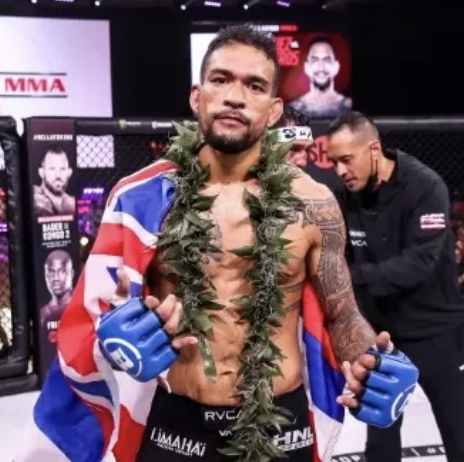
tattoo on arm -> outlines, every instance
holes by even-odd
[[[327,323],[335,354],[340,363],[344,361],[353,362],[371,346],[375,343],[376,334],[359,312],[354,297],[349,270],[345,258],[346,231],[344,222],[336,199],[332,196],[324,199],[304,200],[305,208],[303,214],[303,226],[312,225],[318,228],[322,236],[322,241],[317,269],[313,268],[311,279],[319,300],[327,318]]]

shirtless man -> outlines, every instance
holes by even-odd
[[[70,302],[72,297],[74,271],[71,258],[68,252],[61,250],[54,250],[48,256],[44,265],[44,276],[50,297],[49,302],[40,308],[40,329],[39,334],[40,338],[41,360],[41,366],[44,370],[48,369],[49,365],[56,354],[56,350],[57,332],[62,315]]]
[[[214,384],[204,375],[203,360],[195,337],[175,335],[183,307],[173,295],[177,280],[168,276],[168,267],[161,252],[149,265],[147,277],[151,295],[144,299],[145,306],[156,311],[160,319],[165,321],[164,330],[174,338],[155,348],[148,358],[131,359],[129,355],[161,333],[154,316],[139,311],[139,299],[130,299],[130,282],[127,274],[119,270],[119,286],[113,303],[119,306],[102,320],[98,333],[101,347],[108,358],[127,372],[133,369],[134,361],[141,362],[134,376],[139,380],[150,380],[169,367],[165,385],[157,388],[136,462],[224,461],[229,459],[216,451],[227,444],[229,425],[238,418],[236,392],[239,378],[240,358],[248,326],[236,324],[240,314],[232,300],[251,291],[243,276],[250,264],[227,250],[254,244],[254,235],[247,207],[243,205],[244,190],[259,194],[260,186],[257,180],[248,178],[247,171],[260,160],[262,135],[282,116],[283,102],[275,96],[279,81],[279,67],[272,39],[248,26],[238,26],[222,31],[211,44],[203,61],[201,85],[196,85],[191,89],[190,104],[199,121],[199,128],[205,142],[198,152],[199,163],[211,168],[203,196],[217,196],[208,216],[216,226],[211,238],[222,253],[208,255],[202,266],[214,285],[218,302],[226,306],[223,310],[215,311],[214,337],[210,342],[218,378]],[[361,392],[367,372],[376,368],[376,357],[364,353],[375,344],[383,353],[390,346],[387,332],[377,336],[357,309],[345,260],[345,226],[336,201],[328,189],[294,168],[293,193],[303,201],[305,207],[285,230],[284,237],[292,242],[287,249],[295,256],[285,266],[286,279],[282,281],[286,311],[281,328],[276,329],[272,340],[282,351],[285,358],[281,364],[282,376],[273,380],[273,394],[276,404],[289,410],[296,420],[280,434],[275,429],[269,433],[274,444],[287,454],[289,462],[312,461],[312,431],[308,416],[308,399],[303,385],[302,356],[298,331],[304,283],[309,276],[321,304],[335,354],[345,373],[350,389],[355,393]],[[337,399],[340,404],[359,409],[356,397],[343,395]],[[304,441],[294,445],[291,434],[304,435]],[[117,348],[106,347],[114,342],[118,337]],[[128,343],[137,349],[125,347]],[[171,391],[165,391],[168,383]]]
[[[74,272],[71,257],[66,251],[60,250],[55,250],[48,255],[44,265],[44,274],[47,287],[51,298],[47,304],[42,307],[40,312],[41,326],[51,323],[51,330],[55,330],[63,312],[71,300],[73,285]]]
[[[34,208],[36,217],[41,217],[63,215],[74,215],[76,204],[75,198],[67,193],[66,191],[72,172],[72,168],[70,168],[67,154],[59,147],[51,147],[46,151],[39,170],[39,175],[42,181],[40,186],[34,185]]]
[[[335,79],[340,69],[340,62],[336,59],[333,47],[329,39],[322,37],[317,37],[311,42],[304,68],[310,80],[310,88],[308,92],[291,103],[294,108],[303,113],[309,117],[328,118],[333,118],[338,116],[345,111],[351,109],[352,105],[351,99],[339,93],[335,89]]]

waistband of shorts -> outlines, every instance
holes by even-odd
[[[188,397],[168,392],[164,387],[158,386],[156,393],[155,398],[158,403],[158,409],[165,406],[171,412],[183,412],[195,414],[199,412],[202,413],[209,411],[215,412],[224,411],[232,411],[238,408],[234,406],[218,405],[209,405],[198,402]],[[280,395],[274,398],[274,405],[285,408],[295,414],[307,412],[308,407],[307,405],[308,401],[305,386],[301,385],[293,391]]]

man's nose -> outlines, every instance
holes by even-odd
[[[236,108],[240,107],[244,107],[245,103],[245,90],[242,84],[238,83],[234,83],[229,89],[225,96],[225,104],[232,107]]]
[[[317,62],[316,67],[316,71],[319,72],[324,71],[325,69],[325,63],[321,60]]]
[[[334,163],[334,167],[336,172],[339,177],[343,177],[347,172],[347,166],[340,162],[336,163]]]

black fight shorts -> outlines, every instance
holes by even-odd
[[[232,458],[220,454],[217,449],[227,447],[227,442],[231,436],[228,429],[238,417],[237,409],[233,407],[209,406],[202,405],[188,398],[173,394],[169,394],[164,388],[158,386],[152,405],[146,428],[136,462],[201,462],[230,462]],[[286,453],[288,457],[277,459],[273,462],[312,462],[313,440],[313,433],[309,423],[308,402],[304,385],[296,390],[275,399],[275,405],[288,409],[294,417],[292,425],[282,427],[282,433],[270,432],[273,443]]]

